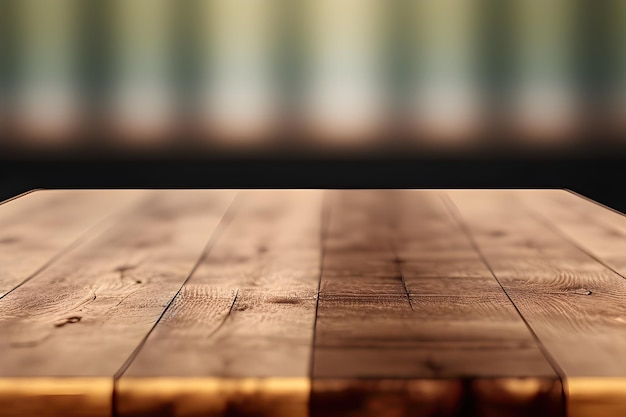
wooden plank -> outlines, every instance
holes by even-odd
[[[477,415],[485,416],[512,415],[553,415],[561,409],[561,387],[559,379],[505,294],[437,195],[429,192],[397,191],[353,191],[338,193],[332,203],[330,227],[326,244],[317,321],[313,371],[312,416],[378,416],[383,411],[392,415],[430,416]],[[345,277],[349,277],[345,291],[340,284]]]
[[[215,231],[236,193],[229,191],[157,191],[104,232],[93,237],[44,270],[34,279],[7,295],[0,304],[0,407],[3,416],[13,417],[29,415],[74,417],[109,416],[112,412],[113,377],[149,331],[191,271],[203,251],[203,247]]]
[[[623,276],[626,274],[626,217],[622,214],[564,190],[530,190],[516,193],[527,208],[536,216],[542,218],[558,231],[584,250],[596,257]]]
[[[94,226],[135,202],[141,197],[142,192],[105,190],[98,191],[38,190],[0,205],[0,298],[31,277],[39,270],[62,254],[67,249],[78,241]]]
[[[325,296],[365,296],[369,295],[406,297],[406,292],[396,259],[393,245],[393,231],[390,226],[391,218],[389,214],[395,203],[396,193],[370,190],[364,191],[340,191],[330,192],[331,212],[328,236],[325,242],[324,274],[320,286],[321,294]]]
[[[583,250],[623,277],[626,276],[626,218],[622,214],[602,206],[597,203],[563,190],[528,190],[517,194],[529,211],[535,216]],[[626,410],[624,403],[626,399],[625,390],[626,378],[619,376],[613,377],[577,377],[569,381],[570,391],[576,393],[574,406],[580,415],[601,415],[598,413],[610,413],[621,416]],[[603,409],[598,409],[598,403],[603,405]]]
[[[626,360],[623,353],[626,348],[626,306],[621,302],[626,296],[626,280],[569,241],[544,219],[530,214],[524,206],[518,192],[486,191],[482,192],[456,191],[449,193],[489,264],[507,292],[565,378],[568,416],[622,416],[626,411]],[[535,208],[540,211],[544,200],[536,200]]]
[[[318,191],[249,191],[243,195],[237,214],[209,255],[185,285],[117,384],[117,416],[216,416],[229,415],[298,417],[308,415],[309,374],[321,253],[322,192]]]

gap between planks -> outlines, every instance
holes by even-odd
[[[28,361],[33,365],[24,372],[20,372],[22,368],[14,368],[13,364],[3,370],[5,375],[0,380],[2,387],[0,398],[7,407],[7,415],[20,415],[20,410],[23,410],[22,414],[31,413],[38,407],[41,412],[46,415],[56,412],[53,405],[59,406],[70,415],[75,415],[72,413],[85,413],[84,415],[111,415],[111,398],[113,391],[113,375],[119,364],[123,362],[124,357],[121,357],[114,368],[109,372],[104,370],[104,374],[95,374],[91,375],[88,369],[86,370],[78,368],[71,372],[66,374],[56,365],[63,364],[63,360],[50,362],[43,362],[42,365],[53,365],[52,368],[48,367],[46,371],[37,371],[36,361]],[[112,248],[117,248],[119,243],[114,240],[106,241],[106,239],[114,239],[124,235],[124,233],[128,236],[136,236],[131,232],[122,232],[124,229],[123,225],[118,222],[110,229],[115,229],[112,236],[107,232],[109,228],[105,228],[92,239],[95,242],[88,241],[86,251],[93,250],[98,247],[98,244],[108,245]],[[162,223],[167,222],[167,216],[172,213],[160,207],[161,212],[157,207],[155,212],[150,214],[153,216],[140,226],[140,230],[156,219]],[[45,272],[47,280],[55,281],[53,274],[60,274],[60,283],[65,280],[64,275],[71,275],[71,271],[64,270],[62,265],[57,268],[56,266],[50,271]],[[200,255],[202,242],[206,240],[206,235],[203,237],[201,232],[195,234],[201,236],[198,240],[198,251],[194,251],[189,260],[189,266],[193,265],[196,257]],[[144,245],[141,239],[146,237],[153,238],[149,233],[146,235],[137,236],[138,242],[120,242],[128,245],[139,244]],[[149,198],[145,199],[139,198],[140,202],[137,207],[142,207],[148,203],[148,208],[153,201]],[[12,301],[15,305],[10,304],[4,306],[15,309],[19,309],[19,303],[15,304],[15,297],[11,295]],[[98,272],[90,277],[94,279],[100,274],[108,272],[104,266],[105,271],[96,269],[90,272]],[[72,331],[75,336],[80,335],[80,331],[78,327],[71,326],[72,328],[67,331]],[[31,280],[33,284],[28,286],[42,287],[40,280]],[[102,369],[106,369],[108,364],[100,364],[94,368]],[[19,354],[15,351],[15,356],[18,357],[33,353],[33,352],[28,353],[23,352]],[[186,207],[183,203],[190,200],[183,200],[183,202],[177,202],[179,208]],[[217,221],[223,217],[224,211],[220,210],[219,217],[215,216]],[[67,262],[76,262],[81,259],[78,253],[77,259],[72,259]],[[54,323],[45,323],[56,328],[62,327]],[[45,387],[49,388],[53,394],[49,395],[44,389]],[[156,250],[162,247],[162,242],[155,245]],[[143,198],[143,191],[137,191],[139,196]],[[131,352],[135,345],[131,343],[131,348],[126,352]],[[69,362],[66,365],[72,365],[76,369],[75,363]],[[108,317],[103,317],[93,316],[97,319],[105,319]],[[131,216],[128,219],[137,221],[138,219]],[[36,326],[30,330],[35,331],[40,328]],[[53,369],[55,365],[57,369],[51,373],[49,369]],[[86,262],[89,264],[89,259],[85,258],[83,264]],[[136,207],[134,206],[130,214],[134,213]],[[184,270],[181,278],[185,277],[186,273]],[[50,385],[52,381],[58,381],[52,386]],[[43,291],[37,291],[38,294],[43,295]],[[139,219],[143,221],[143,216],[139,215]],[[86,407],[81,411],[81,404]],[[81,250],[80,246],[74,253]],[[103,282],[110,278],[104,277]],[[194,206],[189,209],[193,212]],[[142,282],[137,280],[136,285]],[[184,244],[179,247],[184,249]],[[215,229],[211,226],[211,232]],[[55,302],[51,298],[49,302]],[[8,318],[13,317],[9,313]],[[146,253],[150,254],[148,248]],[[206,219],[203,217],[204,220],[208,220],[208,215]],[[78,308],[80,305],[71,308]],[[26,324],[33,324],[32,321]],[[232,197],[227,199],[232,201]],[[219,204],[215,206],[219,209]],[[104,242],[99,242],[104,238]],[[99,302],[102,297],[98,297]],[[187,231],[191,230],[188,226]],[[120,303],[113,306],[117,307]],[[37,349],[36,345],[32,348]],[[33,375],[31,371],[36,372]],[[177,207],[175,203],[173,207]],[[184,253],[188,253],[187,249]],[[24,292],[20,289],[20,293]],[[44,297],[43,301],[47,301]],[[94,347],[96,351],[99,349]],[[12,391],[15,395],[11,395]],[[185,240],[182,242],[189,242]],[[121,277],[123,280],[123,273]],[[37,352],[34,353],[36,357]],[[165,270],[164,273],[169,271]]]
[[[197,375],[186,367],[185,376],[171,375],[167,369],[159,371],[154,375],[149,371],[150,376],[145,376],[146,368],[154,354],[163,347],[167,353],[167,346],[160,344],[168,338],[163,317],[168,316],[169,321],[176,312],[169,313],[175,306],[171,303],[161,317],[151,333],[137,350],[125,368],[116,375],[115,395],[116,399],[115,415],[145,415],[157,413],[158,404],[171,404],[177,411],[172,410],[167,412],[176,413],[201,413],[212,415],[222,409],[230,407],[251,407],[246,402],[252,401],[258,405],[253,406],[258,414],[263,410],[272,410],[272,415],[289,417],[305,415],[307,402],[310,395],[310,359],[306,362],[309,366],[303,366],[307,376],[282,376],[278,375],[254,376],[255,371],[249,376],[241,373],[241,369],[228,376],[216,376],[221,373],[217,368],[206,374],[211,376]],[[247,195],[252,202],[239,211],[241,216],[233,215],[232,228],[223,228],[225,233],[220,233],[220,240],[216,243],[215,254],[208,254],[199,262],[203,269],[193,272],[174,298],[181,303],[188,303],[189,292],[204,285],[218,290],[226,284],[232,283],[238,285],[230,299],[227,310],[217,323],[206,322],[207,326],[216,325],[204,339],[210,340],[212,336],[230,320],[233,309],[239,303],[240,285],[244,286],[244,298],[248,297],[247,303],[258,296],[243,276],[234,277],[227,274],[216,282],[211,277],[212,261],[219,261],[221,256],[228,253],[229,245],[237,244],[237,233],[245,232],[244,246],[242,254],[248,253],[246,248],[258,243],[260,238],[246,228],[259,232],[258,227],[268,222],[257,211],[264,206],[271,211],[283,206],[285,202],[290,201],[289,205],[285,206],[288,221],[295,219],[294,215],[311,203],[316,211],[316,233],[320,242],[313,251],[319,259],[316,264],[315,287],[316,295],[319,291],[321,261],[325,228],[329,214],[324,201],[325,194],[320,192],[308,192],[303,202],[294,203],[302,196],[286,194],[284,190],[280,199],[261,196],[261,201],[266,200],[260,206],[254,199],[254,195]],[[303,244],[312,239],[305,234],[302,238],[297,232],[301,227],[296,227],[295,235],[288,224],[281,220],[284,214],[282,209],[274,214],[276,220],[269,220],[272,229],[271,233],[279,233],[274,226],[288,227],[287,240],[297,237],[296,243],[304,238]],[[298,214],[299,223],[305,225],[311,222],[307,213],[313,211],[308,209],[302,214]],[[313,345],[310,339],[314,334],[308,326],[304,330],[307,335],[310,353],[308,358],[312,358]],[[264,249],[276,254],[267,259],[273,259],[281,250],[280,239],[274,249],[271,245]],[[261,271],[258,284],[262,290],[268,284],[266,274]],[[239,313],[240,308],[236,307],[238,317],[246,317],[246,313]],[[253,266],[265,257],[261,256],[257,260],[251,261]],[[316,315],[313,310],[311,323],[312,328]],[[235,259],[225,259],[226,264],[237,261]],[[275,302],[291,304],[290,299]],[[220,274],[220,266],[218,262],[215,274]],[[311,252],[308,246],[303,246],[306,253]],[[314,202],[321,196],[321,205]],[[236,251],[230,255],[235,257],[240,252]],[[192,327],[191,334],[199,330]],[[159,393],[158,398],[154,396],[155,390]],[[285,262],[284,256],[289,257],[289,252],[281,258]],[[160,331],[165,333],[163,337],[158,334]],[[270,298],[275,298],[281,294],[275,294]],[[244,260],[243,267],[249,267]],[[202,346],[202,340],[195,340]],[[218,357],[222,357],[223,353],[218,353]],[[291,253],[296,256],[299,251]],[[176,310],[183,307],[177,305]],[[263,267],[262,263],[256,267]],[[268,228],[267,224],[261,227]],[[271,260],[268,265],[272,266]],[[271,289],[273,285],[266,288]],[[303,282],[297,285],[302,286]]]
[[[626,217],[623,213],[595,201],[589,198],[570,190],[564,189],[573,205],[568,207],[569,214],[573,214],[573,219],[585,213],[584,217],[577,218],[578,223],[572,223],[572,219],[566,220],[559,216],[561,207],[555,209],[554,205],[559,196],[536,191],[529,195],[520,195],[521,205],[530,216],[567,242],[574,248],[613,273],[621,279],[625,279],[624,268],[621,264],[614,266],[610,255],[606,258],[607,254],[600,247],[599,252],[592,235],[590,240],[584,238],[586,228],[580,227],[590,215],[589,221],[596,226],[611,233],[603,239],[611,242],[613,247],[617,247],[619,241],[624,236],[611,234],[618,228],[606,218],[598,218],[587,212],[591,208],[606,213],[612,213],[618,216],[623,221]],[[571,415],[576,416],[600,415],[612,417],[621,417],[626,411],[623,400],[626,396],[626,378],[619,376],[576,376],[569,378],[565,378],[564,389],[572,408]],[[542,213],[530,204],[528,200],[533,198],[537,201],[547,204]],[[585,295],[592,295],[592,291],[581,288]],[[583,207],[583,204],[589,204],[589,208]]]
[[[127,359],[113,376],[112,405],[113,416],[118,416],[117,405],[119,380],[142,349],[151,334],[171,307],[174,301],[179,295],[184,287],[197,269],[208,256],[212,248],[219,239],[223,231],[231,222],[237,211],[237,205],[241,198],[241,193],[237,193],[226,210],[215,229],[209,238],[203,250],[185,279],[178,290],[171,298],[153,325]],[[236,294],[231,305],[231,310],[235,303],[237,298]]]
[[[472,225],[496,266],[496,274],[504,278],[506,287],[511,288],[513,298],[521,303],[519,307],[545,347],[549,350],[562,369],[567,412],[570,417],[601,415],[620,417],[625,414],[624,401],[626,394],[623,375],[624,363],[619,347],[625,345],[622,335],[624,307],[620,303],[614,304],[615,297],[622,298],[626,291],[623,276],[602,259],[606,254],[603,250],[608,249],[609,255],[620,242],[624,243],[623,235],[603,235],[594,228],[610,217],[604,207],[574,194],[556,190],[538,191],[515,191],[510,190],[471,196],[462,192],[454,194],[455,200],[459,199],[464,211],[470,213]],[[568,294],[593,295],[593,298],[576,300],[568,298]],[[498,219],[505,224],[504,229],[492,227]],[[513,263],[510,249],[515,249],[518,260]],[[623,220],[623,214],[618,213],[614,220]],[[594,216],[594,208],[601,216],[597,220]],[[500,207],[499,211],[491,209],[491,204]],[[507,223],[518,220],[516,227]],[[507,252],[501,246],[510,244]],[[593,254],[595,250],[600,250],[600,255]],[[525,253],[528,259],[522,259]]]
[[[62,247],[32,273],[25,277],[19,282],[6,291],[0,294],[0,300],[25,284],[35,278],[66,255],[83,244],[103,233],[114,224],[115,220],[121,217],[126,213],[132,211],[144,198],[128,198],[129,202],[124,202],[120,203],[121,207],[112,208],[112,212],[103,217],[99,216],[88,226],[72,240],[66,245]],[[2,205],[36,193],[55,192],[69,191],[67,190],[54,190],[36,189],[19,195],[13,198],[4,201],[0,203]],[[89,192],[94,190],[84,190]]]
[[[443,193],[441,196],[443,202],[451,216],[455,220],[466,237],[494,279],[498,284],[532,336],[535,342],[545,358],[558,376],[561,383],[562,388],[561,392],[563,408],[562,417],[567,416],[567,408],[566,393],[565,389],[566,379],[564,371],[558,364],[555,359],[540,339],[530,324],[524,316],[503,285],[495,273],[490,263],[486,258],[484,254],[470,230],[457,206],[447,193]]]
[[[350,415],[372,415],[383,406],[395,407],[393,412],[409,411],[418,415],[430,415],[428,410],[438,409],[442,413],[444,411],[436,407],[446,407],[444,415],[452,415],[456,406],[455,401],[469,401],[470,393],[480,396],[478,407],[484,407],[483,412],[491,408],[491,412],[504,404],[496,405],[505,398],[513,404],[517,404],[516,408],[531,406],[535,394],[546,387],[545,382],[559,390],[550,391],[548,395],[552,398],[553,393],[555,397],[554,404],[561,403],[562,391],[560,377],[546,361],[544,354],[539,352],[538,347],[533,348],[536,352],[537,363],[533,363],[534,367],[533,371],[523,371],[530,379],[520,380],[515,373],[509,374],[496,374],[492,365],[478,372],[476,367],[464,368],[456,366],[447,358],[441,357],[431,362],[429,357],[425,366],[438,367],[437,360],[441,363],[455,369],[456,375],[444,375],[436,371],[429,372],[422,370],[416,371],[422,361],[420,350],[427,350],[445,339],[429,339],[428,330],[420,337],[420,331],[416,332],[415,345],[403,350],[401,346],[393,353],[389,353],[395,349],[392,345],[389,350],[378,352],[387,359],[379,358],[375,361],[373,355],[360,355],[361,359],[358,366],[353,363],[355,359],[344,352],[332,352],[337,342],[331,340],[333,336],[339,335],[329,326],[325,331],[325,340],[320,347],[320,351],[325,355],[323,360],[324,366],[317,371],[313,382],[317,384],[317,398],[314,398],[315,408],[313,415],[331,415],[323,413],[339,413],[343,410]],[[334,284],[338,284],[346,277],[351,277],[352,273],[337,270],[324,287],[331,293],[325,297],[328,302],[338,302],[337,306],[341,306],[342,301],[350,303],[359,301],[359,297],[363,295],[362,303],[366,303],[369,308],[384,301],[396,303],[391,310],[396,309],[396,313],[403,315],[405,319],[413,315],[402,301],[406,293],[405,285],[395,284],[392,295],[390,285],[380,286],[381,290],[386,291],[386,299],[378,292],[361,291],[357,288],[352,288],[348,292]],[[353,250],[360,249],[369,242],[382,241],[391,233],[395,235],[398,231],[387,228],[383,231],[379,227],[376,232],[366,233],[358,237],[352,235]],[[502,302],[500,309],[506,304],[510,310],[510,315],[518,324],[513,327],[528,337],[528,342],[536,345],[536,341],[532,339],[527,327],[514,310],[515,306],[506,298],[496,281],[491,286],[501,294]],[[439,237],[443,237],[443,233],[449,233],[452,229],[458,230],[458,225],[452,226],[455,222],[449,215],[443,206],[439,209],[428,205],[424,214],[443,221],[448,232],[443,232],[439,225],[436,233],[440,233]],[[376,349],[376,347],[367,345],[369,337],[375,337],[365,329],[369,326],[366,324],[359,327],[360,331],[349,337],[357,342],[355,347],[365,349]],[[427,250],[438,250],[441,244],[430,244],[428,239],[423,240],[430,232],[420,236],[417,230],[409,231],[405,237],[417,238],[418,245],[413,249],[404,249],[411,251],[419,248],[419,245],[426,245]],[[396,262],[398,255],[394,250],[388,251],[387,255],[380,257],[377,262],[385,262],[387,274],[394,274],[393,266],[398,274]],[[366,210],[371,218],[363,220],[363,216],[358,216],[361,221],[351,225],[352,229],[368,229],[371,222],[372,210]],[[462,247],[475,254],[476,260],[476,265],[483,264],[465,237],[457,237],[454,241],[458,243],[463,242]],[[399,365],[382,371],[379,365],[369,365],[363,362],[379,362],[379,360],[390,365]],[[332,262],[333,266],[340,269],[351,268],[341,264],[341,253],[336,253],[340,257]],[[421,196],[412,204],[417,204],[410,212],[415,216],[419,213],[414,210],[430,198],[423,201]],[[422,314],[430,308],[432,312],[432,306],[421,302],[417,304]],[[424,336],[434,344],[430,347],[419,346]],[[333,247],[346,245],[343,233],[338,242],[333,243]],[[357,274],[364,271],[359,260],[357,264],[349,264],[356,268]],[[463,351],[463,339],[454,339],[453,343],[458,343],[459,352]],[[466,411],[475,406],[463,403],[459,405],[461,410]],[[485,270],[485,278],[492,281],[493,277],[482,265],[479,270]],[[415,274],[415,265],[412,270],[414,286],[418,282],[414,279],[425,278]],[[373,204],[376,205],[387,198],[381,193]],[[402,202],[401,198],[399,201],[388,202],[382,205],[389,207]],[[423,192],[409,191],[405,195],[420,196]],[[389,355],[399,355],[403,360],[392,359]],[[349,404],[362,409],[344,409]],[[380,270],[374,278],[385,276]],[[383,331],[379,336],[390,336],[388,332]],[[524,413],[517,409],[509,409],[510,412]],[[381,207],[377,207],[375,216],[379,216]],[[332,309],[331,304],[327,304],[327,314]],[[327,322],[334,320],[337,316],[326,318]],[[409,217],[404,221],[414,222],[413,218]],[[366,344],[359,341],[357,337],[362,337]],[[343,369],[345,362],[349,363],[348,368]],[[342,342],[341,348],[350,347]],[[398,343],[408,342],[398,338]],[[384,247],[394,249],[385,243]],[[414,294],[419,301],[420,295]],[[427,303],[430,296],[425,296]],[[374,216],[375,222],[380,219]],[[540,409],[545,413],[549,410]],[[446,262],[440,260],[434,263]],[[372,372],[372,366],[377,370]],[[379,221],[378,226],[383,226]],[[347,374],[345,369],[350,369]],[[558,410],[563,410],[559,405]],[[396,317],[402,321],[402,317]],[[324,343],[330,343],[327,347]],[[357,349],[352,353],[358,353]],[[406,353],[412,351],[418,353]],[[360,204],[365,203],[362,199]],[[356,279],[355,284],[360,280]]]

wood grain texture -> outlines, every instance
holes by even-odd
[[[507,417],[519,416],[620,417],[626,414],[626,279],[626,217],[562,190],[430,190],[364,190],[132,191],[39,191],[0,205],[0,358],[0,416],[87,417],[179,417],[214,416],[299,417],[397,417],[404,416]]]
[[[0,205],[0,298],[29,278],[76,242],[91,229],[107,218],[126,208],[140,197],[141,192],[105,190],[94,191],[39,190],[27,194]]]
[[[111,416],[111,403],[114,375],[146,335],[193,268],[210,236],[217,227],[236,193],[228,191],[155,191],[104,232],[95,234],[44,270],[34,279],[10,293],[0,301],[0,381],[3,386],[14,386],[15,390],[0,390],[0,407],[3,416]]]
[[[449,193],[485,257],[509,295],[565,378],[569,416],[622,416],[626,411],[626,385],[622,382],[626,371],[626,362],[623,353],[626,348],[626,307],[622,301],[626,296],[626,281],[569,240],[542,216],[538,216],[527,208],[519,192],[491,191],[456,191]],[[541,211],[543,206],[537,201],[534,210]]]
[[[564,190],[525,190],[515,194],[532,214],[548,223],[565,237],[618,272],[623,276],[626,272],[626,217],[622,214],[611,210],[596,203]]]
[[[623,214],[614,211],[565,190],[525,190],[516,194],[530,213],[597,260],[624,277],[626,273],[626,219]],[[568,379],[568,385],[571,396],[572,408],[579,415],[622,415],[626,414],[626,379],[622,376],[590,376],[584,377],[578,376]],[[593,291],[587,289],[578,292],[585,294]]]
[[[411,191],[345,191],[334,194],[329,232],[326,244],[317,323],[313,380],[312,415],[396,415],[476,415],[487,416],[510,415],[552,415],[561,408],[561,388],[559,379],[513,306],[436,193]]]
[[[121,416],[219,416],[227,415],[300,417],[308,415],[309,373],[321,253],[322,191],[249,191],[242,194],[235,216],[207,257],[185,285],[117,384],[117,413]]]

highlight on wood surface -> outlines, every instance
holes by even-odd
[[[486,417],[515,416],[622,417],[626,411],[625,315],[626,219],[622,215],[566,190],[38,190],[0,204],[0,417],[260,416],[301,417],[413,416]]]

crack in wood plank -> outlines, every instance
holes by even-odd
[[[239,292],[239,288],[237,288],[236,287],[234,296],[227,313],[222,319],[219,323],[217,327],[207,336],[208,339],[212,338],[224,325],[226,321],[230,318],[233,312],[238,299]]]

